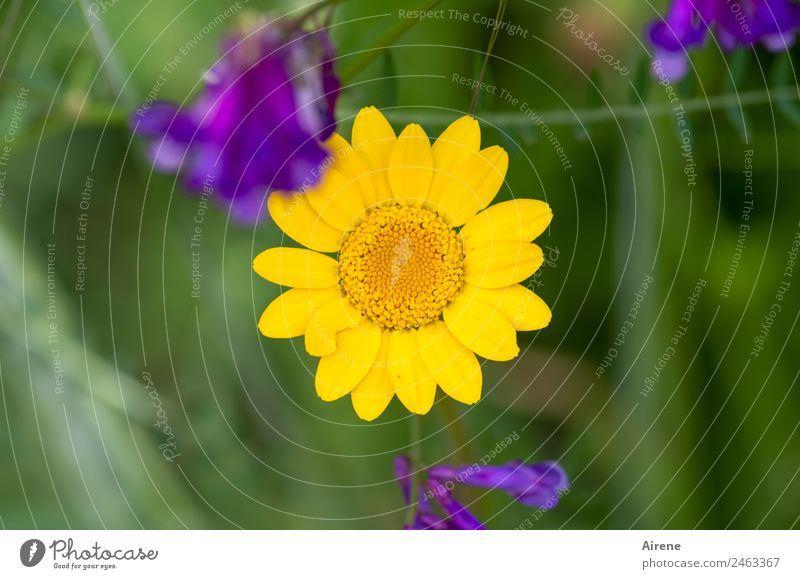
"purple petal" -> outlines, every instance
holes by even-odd
[[[549,462],[538,464],[523,464],[519,462],[514,462],[501,466],[488,466],[482,467],[475,465],[464,467],[438,466],[429,470],[430,476],[441,481],[451,481],[472,486],[503,490],[526,506],[541,508],[547,506],[548,508],[557,504],[560,493],[569,488],[569,482],[565,472],[557,463]]]
[[[669,82],[677,82],[685,76],[689,68],[689,61],[687,56],[682,50],[673,52],[657,49],[653,65],[653,72],[655,77],[660,81],[663,74],[664,79]]]
[[[264,195],[260,197],[254,194],[244,196],[241,201],[234,199],[231,204],[231,215],[235,221],[244,225],[251,224],[254,220],[258,220],[264,216],[266,205],[266,189]]]
[[[701,13],[697,7],[704,0],[676,0],[665,18],[657,21],[650,25],[649,34],[651,42],[655,45],[669,51],[675,51],[700,44],[705,40],[709,23],[706,14]]]
[[[452,528],[449,522],[445,521],[435,513],[432,507],[430,493],[421,487],[419,491],[414,522],[411,526],[403,527],[408,530],[442,530]],[[395,477],[400,484],[406,505],[410,507],[410,499],[412,483],[411,461],[409,457],[405,455],[400,455],[395,458],[394,464],[395,468]]]
[[[163,172],[177,172],[180,168],[185,158],[188,149],[187,145],[166,137],[162,140],[152,142],[148,149],[148,154],[152,161],[155,168]]]
[[[442,484],[434,478],[429,478],[429,487],[431,491],[436,493],[434,496],[446,514],[448,515],[446,520],[451,524],[453,529],[460,530],[485,530],[484,525],[467,509],[454,499]],[[444,488],[444,492],[439,492]]]
[[[515,489],[518,493],[517,500],[526,506],[540,508],[552,508],[558,504],[561,494],[568,489],[570,485],[567,475],[557,463],[551,462],[537,465],[529,465],[526,469],[526,474],[521,485]]]
[[[182,173],[187,188],[198,192],[209,178],[213,180],[216,195],[221,202],[235,205],[231,213],[237,220],[254,221],[259,218],[264,194],[277,189],[295,191],[318,183],[330,155],[320,141],[335,129],[334,109],[340,86],[331,66],[335,53],[325,31],[305,32],[267,25],[247,36],[230,36],[222,41],[222,56],[206,73],[204,90],[188,109],[182,110],[169,103],[157,102],[142,106],[130,119],[138,135],[151,139],[150,148],[155,167],[162,171]]]
[[[648,35],[656,50],[657,58],[664,62],[664,68],[670,80],[677,80],[686,73],[685,51],[700,46],[710,31],[714,30],[718,44],[727,52],[761,43],[769,50],[782,51],[793,44],[796,31],[800,28],[800,5],[794,0],[739,0],[735,3],[728,0],[674,0],[666,16],[650,25]]]
[[[161,101],[156,101],[148,105],[144,105],[131,116],[130,123],[137,134],[148,137],[158,137],[167,136],[179,142],[188,143],[195,138],[198,127],[188,112],[182,111],[173,104]]]
[[[764,35],[761,40],[765,47],[772,52],[777,52],[786,51],[794,45],[795,40],[794,35],[790,34],[776,33],[777,34]]]

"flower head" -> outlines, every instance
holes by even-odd
[[[266,193],[274,189],[297,190],[315,184],[329,153],[319,141],[328,138],[335,128],[334,108],[340,84],[333,71],[333,48],[324,30],[309,32],[270,23],[247,34],[235,34],[223,41],[221,57],[206,75],[204,89],[193,105],[186,109],[161,101],[143,105],[131,118],[135,131],[150,140],[149,152],[157,169],[168,172],[182,172],[187,188],[198,192],[211,185],[226,204],[231,204],[234,216],[247,220],[256,220]]]
[[[748,46],[761,43],[771,50],[776,51],[784,50],[794,42],[794,31],[800,27],[800,5],[793,0],[740,0],[733,2],[726,0],[674,0],[666,17],[658,20],[650,26],[649,36],[656,49],[656,60],[660,60],[666,76],[672,80],[677,80],[686,74],[688,67],[686,51],[704,44],[710,30],[715,29],[717,39],[724,50],[731,51],[740,46]]]
[[[359,111],[353,126],[352,145],[335,133],[327,143],[334,160],[317,187],[302,194],[273,194],[268,201],[269,212],[276,224],[291,238],[309,249],[283,247],[269,249],[256,256],[253,269],[263,278],[291,288],[270,304],[258,323],[263,335],[274,338],[289,338],[304,335],[307,353],[321,357],[315,379],[317,395],[329,402],[350,394],[358,416],[370,421],[382,413],[395,394],[412,413],[426,414],[433,405],[437,384],[452,398],[469,405],[479,400],[483,378],[476,354],[491,360],[510,360],[518,354],[516,331],[544,328],[552,316],[545,302],[521,284],[543,264],[542,250],[530,242],[548,227],[553,213],[545,202],[521,198],[488,207],[504,181],[508,160],[504,149],[495,146],[480,150],[480,129],[473,117],[465,116],[452,123],[432,145],[420,125],[409,124],[398,137],[380,111],[371,107]]]
[[[550,509],[557,505],[560,497],[569,487],[569,481],[563,469],[554,461],[537,464],[524,464],[518,460],[503,466],[483,466],[475,465],[456,467],[440,465],[427,469],[427,485],[421,486],[417,500],[414,524],[408,528],[420,530],[482,530],[486,527],[465,507],[454,498],[452,492],[457,484],[506,491],[517,501],[529,507]],[[395,460],[395,475],[400,483],[406,504],[411,506],[411,463],[407,456],[398,456]]]

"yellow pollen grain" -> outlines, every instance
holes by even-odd
[[[341,286],[353,305],[381,328],[394,331],[419,327],[438,319],[443,309],[460,291],[463,278],[463,249],[457,234],[435,212],[417,207],[390,205],[371,210],[357,227],[347,235],[341,247],[339,257],[339,278]]]

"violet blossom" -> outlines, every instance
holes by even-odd
[[[652,23],[649,29],[649,37],[655,48],[655,58],[667,79],[678,80],[688,72],[688,61],[686,51],[704,45],[711,29],[715,31],[716,38],[723,50],[730,52],[739,47],[751,46],[760,43],[772,51],[784,50],[794,42],[794,33],[800,26],[800,5],[792,0],[738,0],[734,2],[727,0],[674,0],[666,16]]]
[[[334,109],[340,85],[333,69],[333,48],[325,30],[303,31],[294,23],[283,25],[269,23],[247,34],[232,34],[223,41],[220,58],[205,75],[203,91],[187,109],[165,101],[146,102],[130,119],[135,132],[149,140],[149,154],[156,168],[165,172],[179,172],[188,190],[207,193],[212,189],[224,205],[230,205],[233,216],[246,221],[255,221],[264,205],[264,196],[274,190],[301,191],[317,183],[329,158],[329,153],[322,143],[335,129]]]
[[[482,530],[486,527],[465,507],[452,496],[457,484],[485,488],[503,490],[525,506],[548,509],[557,505],[560,497],[569,489],[569,481],[563,469],[554,461],[537,464],[524,464],[518,460],[505,465],[497,466],[482,466],[476,465],[456,467],[440,465],[427,469],[427,481],[419,486],[414,523],[406,528],[420,530]],[[411,462],[407,456],[398,456],[395,460],[395,473],[400,485],[407,505],[411,505]]]

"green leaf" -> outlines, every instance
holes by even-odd
[[[381,102],[383,107],[396,107],[398,103],[399,89],[397,71],[393,54],[390,50],[385,50],[382,55],[381,60],[381,75],[378,81],[377,96],[377,102]]]

